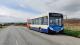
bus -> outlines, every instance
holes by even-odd
[[[28,24],[30,24],[29,27],[30,29],[41,32],[48,33],[63,33],[64,29],[63,20],[63,14],[59,13],[49,13],[44,15],[38,16],[37,16],[28,20]]]

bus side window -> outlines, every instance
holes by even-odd
[[[46,16],[47,17],[42,17],[42,24],[44,25],[48,25],[48,17]]]

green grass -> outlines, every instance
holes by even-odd
[[[79,37],[80,39],[80,31],[75,31],[67,29],[65,29],[64,32],[65,35],[71,35],[69,36]]]

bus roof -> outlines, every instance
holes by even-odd
[[[48,16],[50,13],[46,13],[36,16],[29,18],[32,19],[42,17]],[[55,14],[62,14],[60,13],[52,13]]]
[[[48,16],[48,13],[44,14],[43,14],[35,16],[30,18],[31,19],[42,17]]]

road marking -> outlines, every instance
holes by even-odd
[[[16,39],[16,45],[18,45],[18,41]]]

